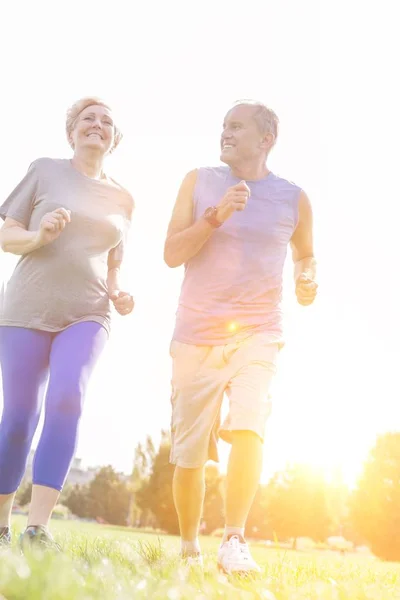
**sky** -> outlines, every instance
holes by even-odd
[[[16,1],[2,8],[0,44],[2,60],[1,129],[2,134],[0,194],[4,199],[25,173],[31,161],[41,156],[66,157],[72,155],[64,134],[65,111],[77,98],[93,94],[103,97],[113,106],[114,116],[125,135],[119,149],[108,159],[107,172],[131,191],[137,203],[123,275],[124,287],[136,297],[134,315],[114,318],[112,336],[89,385],[77,454],[86,465],[112,464],[119,470],[130,472],[135,445],[149,434],[157,440],[161,429],[169,427],[171,366],[168,352],[183,270],[168,270],[162,258],[165,233],[180,182],[189,170],[204,165],[219,164],[219,138],[224,115],[236,99],[253,98],[266,102],[280,117],[280,138],[267,163],[272,171],[302,186],[312,201],[315,218],[315,251],[318,264],[319,297],[312,307],[302,308],[295,303],[290,254],[285,269],[284,297],[286,346],[282,352],[273,392],[274,409],[266,431],[264,480],[288,462],[303,461],[328,471],[339,466],[347,482],[353,483],[378,433],[399,429],[399,284],[396,237],[399,218],[397,176],[400,95],[396,83],[398,46],[394,3],[273,0],[171,2],[46,2],[42,0],[28,4]],[[6,281],[16,260],[0,253],[0,277]],[[229,448],[222,443],[222,468]]]

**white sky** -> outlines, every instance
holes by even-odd
[[[0,194],[4,199],[21,178],[32,160],[41,156],[65,157],[71,154],[64,136],[64,117],[67,106],[87,93],[105,97],[113,106],[126,138],[109,162],[108,172],[132,191],[137,205],[124,275],[127,288],[136,296],[137,306],[133,317],[115,318],[112,338],[91,383],[82,424],[78,453],[87,465],[110,463],[123,470],[130,470],[135,444],[148,433],[155,436],[169,425],[170,363],[168,349],[183,270],[170,271],[161,261],[165,233],[179,183],[188,170],[206,164],[219,164],[219,129],[226,111],[237,98],[255,98],[267,102],[281,119],[281,135],[268,165],[274,172],[304,187],[314,204],[316,253],[319,264],[320,295],[314,306],[305,310],[295,304],[289,262],[287,266],[285,297],[287,342],[274,388],[274,412],[267,430],[265,477],[290,460],[306,460],[326,468],[341,465],[347,478],[351,480],[378,432],[399,428],[398,340],[400,300],[396,236],[399,218],[397,172],[399,134],[395,3],[263,0],[196,2],[103,2],[7,2],[0,19],[0,48],[2,60],[1,130],[2,134]],[[0,255],[1,275],[6,278],[14,261],[8,256]]]

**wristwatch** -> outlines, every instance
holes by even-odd
[[[217,211],[218,209],[214,206],[213,206],[206,209],[203,215],[203,218],[212,226],[216,228],[220,227],[223,223],[218,220],[216,216],[217,215]]]

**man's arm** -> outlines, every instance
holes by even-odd
[[[167,265],[172,268],[180,266],[185,263],[198,253],[205,243],[211,236],[215,228],[204,219],[200,219],[193,223],[193,198],[195,186],[197,178],[197,169],[187,174],[180,187],[169,225],[164,248],[164,259]]]
[[[294,276],[297,298],[300,304],[307,305],[311,304],[315,298],[317,292],[316,275],[316,261],[314,256],[313,237],[313,217],[311,204],[306,194],[301,190],[299,201],[299,218],[297,226],[291,240],[292,255],[294,263]]]

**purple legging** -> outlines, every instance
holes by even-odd
[[[17,327],[0,327],[0,362],[2,375],[4,407],[0,427],[0,494],[9,494],[15,492],[19,486],[24,473],[33,438],[40,416],[45,387],[48,382],[45,404],[45,416],[43,429],[35,455],[33,467],[33,483],[59,490],[63,487],[76,447],[78,429],[85,393],[90,376],[108,338],[107,332],[99,323],[87,321],[73,325],[58,333],[49,332]]]

